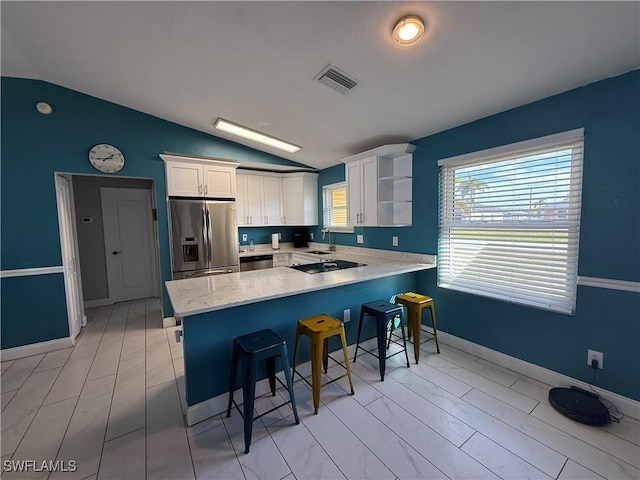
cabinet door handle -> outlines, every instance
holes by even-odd
[[[356,216],[357,217],[356,220],[356,224],[360,224],[360,213],[357,213]]]
[[[202,193],[202,184],[199,184],[198,189],[198,191],[201,195]]]
[[[204,189],[205,196],[207,193],[208,195],[208,184],[205,184]]]
[[[364,224],[364,215],[362,212],[360,215],[361,220],[361,224]]]

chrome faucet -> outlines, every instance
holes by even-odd
[[[328,234],[329,246],[329,251],[334,252],[336,251],[336,246],[332,243],[331,238],[331,233],[330,229],[326,228],[328,229],[322,229],[321,231],[323,235],[322,237],[323,241],[325,238],[325,234]]]

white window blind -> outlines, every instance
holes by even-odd
[[[324,228],[329,228],[338,229],[347,227],[347,206],[346,183],[342,182],[334,184],[323,186],[323,224]]]
[[[438,161],[440,170],[438,285],[442,287],[565,313],[572,313],[575,306],[580,218],[583,155],[583,129],[558,134]]]

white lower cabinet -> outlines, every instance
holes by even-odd
[[[292,265],[291,264],[291,253],[287,252],[282,252],[284,253],[274,253],[273,256],[273,267],[286,266]]]

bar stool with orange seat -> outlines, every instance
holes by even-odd
[[[422,310],[427,307],[430,311],[432,324],[432,334],[436,345],[437,353],[440,353],[437,335],[437,329],[434,300],[428,296],[412,292],[407,292],[396,295],[395,299],[395,303],[403,306],[407,308],[408,315],[408,326],[409,338],[413,337],[415,363],[418,364],[421,343],[422,319]]]
[[[318,314],[298,320],[295,346],[292,379],[295,377],[297,365],[297,356],[299,348],[300,335],[305,335],[309,337],[311,349],[312,380],[311,384],[313,395],[314,413],[318,414],[321,388],[347,375],[350,385],[351,395],[355,394],[349,365],[345,331],[343,322],[326,314]],[[346,373],[323,384],[321,382],[321,369],[327,372],[329,354],[328,349],[328,339],[336,335],[340,336],[344,355],[344,365],[331,358],[346,369]],[[301,378],[309,384],[308,380],[303,377]]]

